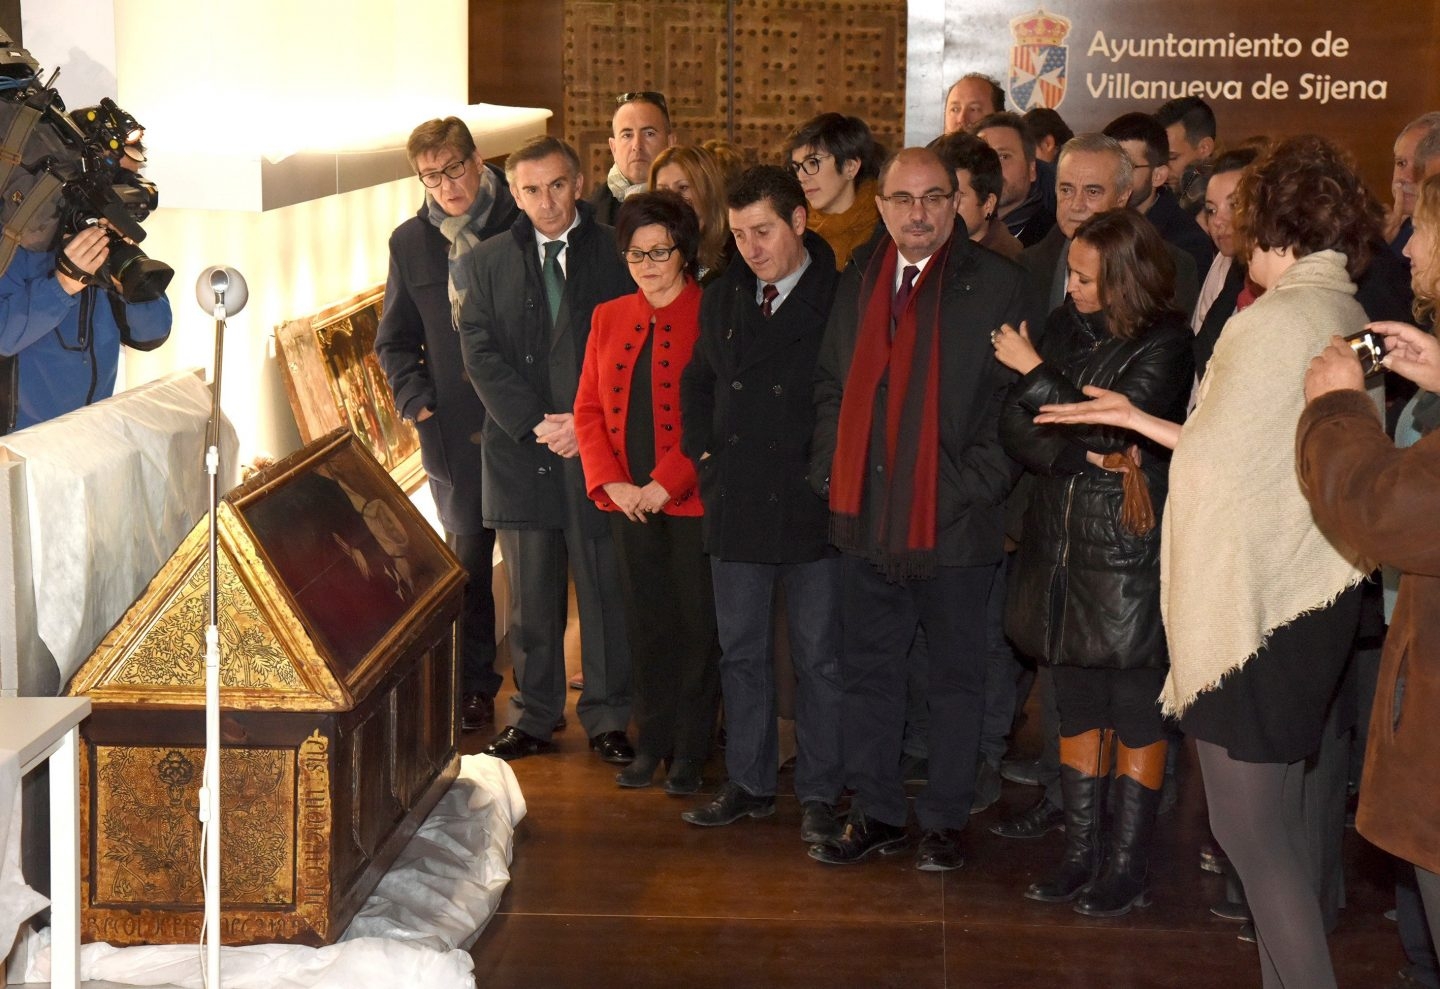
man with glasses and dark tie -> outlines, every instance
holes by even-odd
[[[463,595],[460,652],[463,731],[480,731],[493,725],[493,700],[502,682],[495,670],[495,610],[491,581],[495,533],[482,522],[479,441],[486,413],[465,373],[451,307],[465,290],[464,274],[470,253],[485,239],[510,227],[520,213],[500,170],[483,162],[466,122],[454,117],[427,121],[411,132],[406,151],[426,193],[418,214],[404,222],[392,233],[384,309],[376,334],[375,349],[401,415],[416,426],[432,496],[449,546],[470,575]]]
[[[509,579],[512,607],[508,643],[518,671],[522,705],[517,722],[501,731],[484,751],[506,760],[554,750],[550,738],[564,711],[568,574],[574,578],[580,621],[581,661],[585,684],[576,708],[592,749],[607,763],[626,764],[635,756],[625,733],[630,717],[630,650],[624,622],[618,566],[607,520],[587,497],[572,414],[593,309],[600,303],[635,291],[610,229],[596,222],[590,205],[581,201],[583,183],[578,155],[569,145],[551,136],[531,140],[508,157],[504,171],[522,215],[507,232],[485,242],[471,255],[468,274],[471,287],[461,305],[458,327],[465,368],[488,413],[482,439],[484,524],[496,529]]]
[[[599,184],[590,197],[597,221],[612,226],[620,204],[629,195],[646,190],[651,165],[655,157],[662,149],[675,143],[665,95],[654,91],[633,91],[616,96],[617,108],[612,118],[612,135],[608,141],[613,163],[603,182]]]
[[[878,205],[889,236],[843,273],[822,346],[816,378],[817,423],[810,477],[812,484],[830,497],[831,540],[842,552],[842,731],[847,783],[856,791],[849,818],[839,838],[812,846],[810,856],[831,865],[855,863],[875,852],[894,853],[907,842],[908,806],[900,769],[901,739],[906,706],[907,652],[919,629],[928,645],[929,777],[915,804],[922,835],[915,866],[924,871],[946,871],[962,866],[961,834],[971,811],[984,705],[987,600],[995,571],[1003,556],[1004,524],[1002,504],[1018,472],[998,443],[998,416],[1011,375],[994,360],[989,334],[1023,315],[1024,283],[1021,268],[956,233],[956,175],[931,151],[912,147],[897,154],[880,172]]]

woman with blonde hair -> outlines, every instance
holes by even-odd
[[[652,162],[649,183],[651,189],[675,192],[688,204],[698,219],[700,228],[699,265],[699,282],[703,286],[722,274],[733,253],[733,241],[730,234],[725,206],[725,181],[723,169],[713,154],[702,147],[691,145],[675,145],[663,149]]]

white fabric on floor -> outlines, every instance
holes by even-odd
[[[226,989],[360,989],[366,987],[424,986],[428,989],[469,989],[475,985],[469,948],[493,916],[508,880],[515,828],[527,813],[524,799],[510,765],[487,755],[464,756],[459,776],[378,885],[338,943],[322,948],[285,945],[225,947],[221,955],[222,982]],[[202,957],[196,944],[118,948],[102,943],[82,946],[81,979],[147,986],[167,985],[202,989]],[[24,974],[27,982],[49,981],[49,947],[35,953]]]
[[[18,753],[0,748],[0,961],[8,954],[21,924],[47,905],[49,901],[25,884],[20,863],[21,816],[20,763]]]

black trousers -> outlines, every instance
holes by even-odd
[[[496,612],[492,585],[495,531],[483,528],[475,534],[446,533],[446,542],[467,572],[467,581],[463,591],[460,617],[459,664],[461,668],[462,690],[463,694],[482,693],[493,698],[498,692],[503,680],[494,670],[496,655]]]
[[[1121,744],[1132,749],[1142,748],[1165,738],[1159,698],[1166,674],[1166,668],[1119,670],[1056,665],[1051,670],[1060,720],[1060,735],[1070,737],[1097,729],[1114,729]]]
[[[909,816],[899,765],[906,708],[907,656],[918,629],[923,629],[928,649],[929,781],[916,802],[916,813],[922,829],[965,828],[972,803],[984,710],[987,643],[987,601],[997,564],[973,567],[938,567],[933,578],[891,583],[867,561],[848,554],[842,560],[842,732],[847,781],[865,815],[901,827]]]
[[[719,652],[710,561],[702,546],[701,518],[653,514],[644,523],[630,521],[621,511],[609,515],[618,562],[631,647],[632,711],[636,723],[638,752],[653,757],[705,761],[718,714]]]

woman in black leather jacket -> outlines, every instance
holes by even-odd
[[[1092,216],[1079,227],[1069,248],[1068,299],[1048,317],[1038,353],[1025,328],[1002,327],[995,335],[996,357],[1021,376],[1010,392],[1000,426],[1006,451],[1037,477],[1006,607],[1006,631],[1020,651],[1052,666],[1060,718],[1061,778],[1067,837],[1064,857],[1055,873],[1025,890],[1028,898],[1050,902],[1078,900],[1075,910],[1093,916],[1117,916],[1146,903],[1147,854],[1163,777],[1166,748],[1158,699],[1168,661],[1159,607],[1159,517],[1167,491],[1168,451],[1124,429],[1041,426],[1031,421],[1042,404],[1083,400],[1082,386],[1095,385],[1122,392],[1138,407],[1178,422],[1183,419],[1193,374],[1192,335],[1183,315],[1170,307],[1175,269],[1163,242],[1147,220],[1124,208]],[[1113,823],[1103,825],[1113,761]]]

